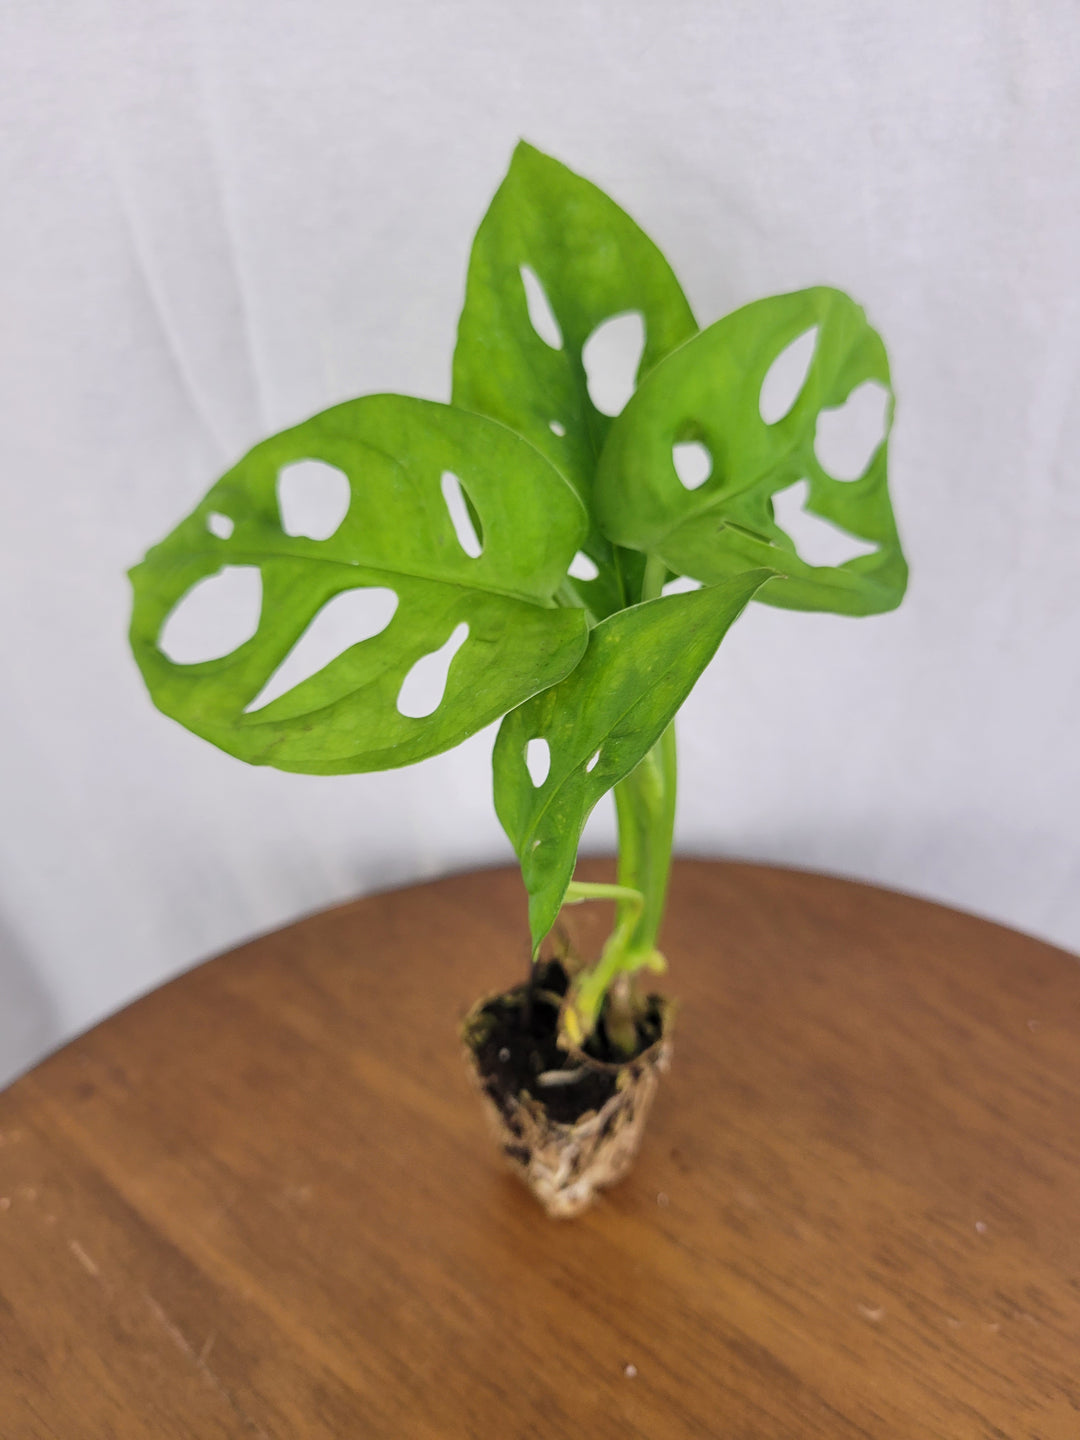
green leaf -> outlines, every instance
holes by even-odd
[[[588,506],[596,464],[611,420],[591,402],[581,350],[603,321],[635,311],[644,322],[644,344],[638,371],[639,378],[697,331],[696,322],[673,272],[657,247],[609,196],[561,164],[522,142],[474,240],[453,368],[453,402],[499,420],[525,437],[567,476]],[[604,615],[639,598],[640,562],[637,556],[619,557],[594,525],[583,548],[602,572],[595,580],[571,582],[594,614]],[[558,348],[547,342],[531,323],[523,266],[539,281],[558,326]]]
[[[496,812],[518,855],[529,896],[529,921],[535,948],[552,927],[573,874],[579,839],[587,817],[599,799],[642,760],[674,717],[732,623],[772,572],[759,570],[732,578],[717,586],[649,601],[611,616],[591,630],[587,651],[577,668],[561,682],[506,715],[493,748]],[[527,746],[534,739],[543,739],[549,747],[550,767],[542,784],[534,786],[526,761]]]
[[[888,362],[882,341],[855,302],[837,290],[820,287],[756,302],[715,323],[668,358],[648,376],[612,428],[599,467],[594,498],[596,516],[612,542],[658,555],[674,571],[712,584],[752,566],[768,565],[780,573],[755,598],[776,606],[860,615],[893,609],[903,597],[907,575],[887,488],[887,431],[893,417]],[[889,393],[886,433],[861,476],[849,482],[828,474],[815,455],[815,437],[821,412],[843,405],[855,388],[874,381]],[[837,566],[807,564],[774,518],[773,496],[804,479],[809,483],[807,510],[877,549]],[[817,341],[809,373],[790,412],[771,425],[762,420],[759,405],[762,384],[774,360],[788,345],[816,325]],[[689,489],[678,479],[673,448],[689,441],[705,446],[711,459],[711,472],[700,488]]]
[[[213,487],[200,505],[131,572],[134,594],[131,645],[155,704],[198,734],[247,762],[323,774],[382,769],[411,763],[451,747],[571,670],[586,647],[586,625],[582,611],[555,607],[553,597],[586,530],[584,510],[568,483],[525,441],[489,419],[430,402],[382,394],[335,407],[258,445]],[[176,664],[158,647],[164,623],[193,585],[227,566],[258,566],[262,588],[261,614],[255,636],[222,659]],[[383,632],[354,645],[271,703],[245,713],[324,606],[341,593],[366,587],[393,590],[397,607]],[[336,531],[325,540],[285,533],[279,511],[279,475],[301,459],[335,466],[348,480],[348,510]],[[463,623],[469,635],[451,663],[442,702],[429,717],[412,719],[396,706],[403,682],[414,663],[442,647]],[[472,559],[459,540],[442,489],[445,471],[457,477],[482,532],[482,553]]]

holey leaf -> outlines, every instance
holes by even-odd
[[[609,434],[598,472],[594,501],[596,515],[612,542],[659,555],[674,572],[711,584],[751,566],[768,565],[779,573],[755,598],[776,606],[862,615],[894,609],[905,591],[907,573],[887,489],[887,435],[893,411],[885,346],[860,308],[840,291],[821,287],[756,302],[715,323],[661,363],[644,381]],[[838,564],[811,564],[778,520],[773,498],[801,483],[807,488],[805,510],[811,522],[852,548],[853,556]],[[835,425],[852,421],[866,429],[867,401],[875,426],[856,461],[833,455]],[[795,394],[776,405],[771,378],[802,347],[810,365]]]
[[[245,761],[324,775],[401,766],[447,749],[568,673],[586,647],[586,623],[581,610],[556,607],[552,598],[585,534],[585,512],[568,483],[526,442],[489,419],[434,403],[383,394],[342,404],[258,445],[212,488],[202,503],[131,572],[134,594],[131,645],[155,704],[190,729]],[[162,636],[195,586],[225,569],[261,580],[261,608],[254,634],[224,656],[179,664]],[[321,614],[347,591],[375,595],[380,618],[309,676],[283,688],[287,660],[315,635]],[[416,698],[412,681],[439,654],[444,662],[432,696]],[[312,482],[317,505],[307,519],[288,513],[295,487]],[[327,516],[326,477],[341,487],[341,511]],[[461,517],[466,499],[474,519]]]
[[[616,613],[592,629],[584,658],[567,678],[505,716],[493,752],[496,812],[517,853],[529,896],[529,921],[535,948],[553,925],[574,870],[579,839],[586,820],[599,799],[639,763],[672,720],[732,623],[773,571],[759,570],[735,576],[716,586],[656,599]],[[531,743],[540,742],[547,746],[548,773],[536,784],[528,764]]]
[[[516,148],[510,168],[480,226],[473,244],[453,366],[453,402],[501,421],[525,437],[563,472],[588,505],[597,460],[613,414],[622,408],[637,379],[697,331],[696,322],[674,274],[659,250],[622,209],[595,186],[524,142]],[[641,562],[637,555],[619,557],[594,525],[584,549],[601,573],[593,578],[570,581],[594,613],[601,616],[639,599]]]

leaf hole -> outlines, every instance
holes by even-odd
[[[588,393],[595,408],[605,415],[616,416],[622,411],[633,393],[645,343],[645,327],[642,313],[634,311],[610,317],[597,326],[582,347],[582,361],[586,374]]]
[[[441,483],[442,493],[459,543],[465,554],[471,558],[478,558],[482,551],[482,543],[474,524],[459,478],[449,470],[442,473]]]
[[[818,339],[818,327],[814,326],[784,348],[771,364],[762,383],[759,398],[759,412],[763,421],[770,425],[776,424],[791,412],[804,386],[810,370]]]
[[[362,587],[338,594],[324,604],[258,694],[245,708],[245,713],[251,713],[261,709],[321,671],[350,648],[382,633],[390,623],[397,609],[398,595],[387,587]]]
[[[434,713],[441,704],[445,693],[451,663],[469,635],[468,623],[460,622],[443,646],[417,660],[406,674],[397,698],[397,710],[407,718],[424,718]]]
[[[197,581],[166,616],[158,641],[158,649],[175,664],[188,665],[226,657],[252,638],[258,629],[262,603],[262,576],[257,566],[226,566],[217,573]]]
[[[598,748],[587,763],[585,767],[586,773],[591,773],[596,766],[599,760],[601,752],[601,748]]]
[[[554,419],[549,422],[549,427],[551,431],[556,437],[561,438],[565,437],[566,433],[566,429],[564,425],[557,420]]]
[[[662,587],[661,596],[667,596],[692,592],[702,588],[702,582],[687,576],[680,576],[669,581]]]
[[[809,497],[809,483],[805,478],[774,495],[772,500],[775,521],[793,541],[800,559],[812,566],[839,566],[856,557],[876,553],[878,546],[862,539],[806,508]]]
[[[348,478],[341,470],[320,460],[304,459],[282,467],[277,479],[277,495],[282,527],[286,535],[321,541],[331,538],[345,519],[351,502],[351,490]]]
[[[694,440],[673,444],[672,459],[676,474],[684,488],[690,491],[696,490],[708,480],[712,472],[712,457],[707,447],[699,441]]]
[[[534,788],[540,788],[547,778],[550,770],[550,747],[545,738],[533,738],[528,741],[525,750],[525,762]]]
[[[592,559],[583,551],[578,551],[571,562],[567,573],[573,578],[586,582],[594,580],[599,576],[599,568]]]
[[[223,539],[229,539],[234,532],[234,523],[231,518],[219,512],[211,512],[207,518],[207,529],[217,537]]]
[[[817,461],[832,478],[843,481],[856,480],[864,474],[873,456],[885,437],[888,416],[889,392],[880,382],[870,380],[856,387],[841,406],[820,411],[817,421],[814,448]]]
[[[554,350],[560,350],[563,346],[562,332],[542,283],[534,270],[527,265],[521,264],[520,270],[526,301],[529,319],[534,331],[544,343]]]

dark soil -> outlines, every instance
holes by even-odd
[[[575,1060],[557,1046],[558,1000],[565,995],[569,981],[562,964],[555,960],[539,963],[532,986],[519,986],[493,999],[480,1011],[473,1029],[473,1052],[486,1091],[504,1113],[523,1090],[541,1102],[551,1120],[571,1125],[589,1111],[598,1111],[616,1091],[616,1071],[592,1067]],[[648,1011],[638,1026],[638,1055],[661,1037],[662,1013],[655,997],[651,997]],[[601,1020],[597,1033],[586,1046],[588,1056],[606,1064],[625,1063],[627,1058],[611,1049]],[[540,1086],[538,1077],[546,1072],[580,1071],[580,1078],[566,1084]]]

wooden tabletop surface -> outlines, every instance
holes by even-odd
[[[516,982],[525,965],[521,881],[510,870],[475,874],[363,900],[255,941],[180,978],[84,1036],[0,1095],[0,1435],[5,1440],[251,1440],[579,1440],[849,1440],[1076,1440],[1080,1435],[1080,965],[1062,951],[938,906],[839,880],[750,866],[685,861],[677,866],[664,943],[680,1008],[675,1053],[636,1172],[581,1221],[552,1223],[498,1163],[459,1053],[456,1022],[477,995]],[[581,946],[602,937],[603,906],[571,912]]]

